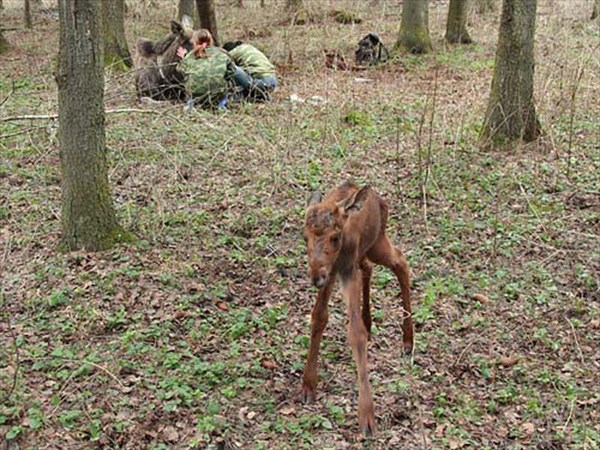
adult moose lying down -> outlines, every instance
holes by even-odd
[[[372,319],[370,311],[369,296],[370,281],[374,263],[390,268],[399,280],[405,316],[402,323],[403,337],[402,345],[405,352],[410,353],[413,349],[413,325],[411,315],[409,269],[406,259],[400,250],[392,245],[385,232],[388,213],[387,203],[369,186],[359,188],[351,182],[345,182],[323,197],[321,193],[315,193],[310,199],[305,217],[304,236],[307,245],[309,272],[312,282],[319,290],[312,312],[311,340],[303,376],[301,395],[304,402],[313,402],[316,398],[318,352],[321,339],[328,320],[328,303],[336,278],[340,277],[348,315],[348,339],[357,368],[359,396],[358,401],[358,419],[361,430],[366,437],[375,431],[374,406],[368,377],[367,354],[367,341],[370,336]]]
[[[171,21],[171,34],[156,42],[142,38],[138,40],[134,57],[136,91],[138,98],[149,97],[155,100],[185,100],[186,95],[184,85],[185,77],[183,73],[177,70],[177,65],[181,59],[176,50],[181,46],[190,47],[189,41],[193,32],[193,20],[188,16],[184,15],[181,22]]]

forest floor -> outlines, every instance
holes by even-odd
[[[102,253],[60,253],[60,170],[56,119],[15,120],[26,115],[57,115],[57,99],[53,68],[59,38],[56,9],[34,10],[34,32],[5,32],[13,47],[0,62],[0,448],[79,449],[83,448],[128,449],[600,449],[600,29],[590,19],[591,1],[540,1],[536,37],[536,105],[545,136],[536,143],[501,152],[480,152],[478,137],[490,87],[499,14],[471,15],[469,28],[476,44],[451,47],[443,43],[446,5],[434,2],[429,19],[436,52],[426,56],[398,56],[386,64],[362,72],[334,72],[323,67],[323,48],[339,48],[350,57],[360,37],[375,30],[391,48],[399,26],[399,2],[309,2],[314,23],[294,27],[283,23],[282,4],[262,10],[253,0],[242,10],[217,2],[221,34],[225,39],[248,38],[273,58],[280,70],[281,85],[271,103],[238,105],[223,113],[184,112],[181,105],[137,105],[132,73],[106,72],[106,128],[112,191],[121,224],[139,240]],[[346,338],[344,304],[336,292],[319,362],[320,388],[316,404],[301,405],[297,394],[309,337],[309,314],[316,294],[307,279],[305,249],[301,236],[306,197],[312,189],[326,190],[347,178],[373,185],[390,203],[389,235],[406,253],[411,267],[416,341],[414,357],[402,357],[398,285],[388,271],[377,269],[372,284],[374,332],[368,351],[379,432],[369,441],[358,434],[356,372]],[[145,1],[130,7],[127,31],[131,46],[140,35],[156,39],[166,34],[175,9],[163,0]],[[20,3],[4,0],[3,26],[22,29]],[[349,8],[364,20],[358,25],[338,25],[329,12]]]

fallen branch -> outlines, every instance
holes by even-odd
[[[58,114],[53,114],[51,115],[32,115],[12,116],[0,118],[0,122],[20,121],[29,120],[53,120],[58,119]],[[105,110],[105,114],[133,113],[141,113],[160,114],[164,114],[164,111],[154,110],[150,110],[134,108],[128,108],[126,109]]]

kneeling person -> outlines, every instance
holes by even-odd
[[[209,31],[205,29],[196,30],[190,40],[194,48],[188,53],[182,46],[178,50],[178,54],[183,58],[180,64],[183,71],[186,75],[186,88],[189,98],[188,106],[196,105],[214,107],[224,107],[227,102],[227,96],[232,90],[235,65],[231,57],[223,50],[213,45],[213,38]]]
[[[229,54],[237,66],[234,76],[235,81],[237,85],[242,87],[244,96],[257,101],[265,101],[270,99],[270,94],[277,86],[276,68],[270,61],[265,54],[250,44],[243,43],[239,41],[228,42],[222,46]]]

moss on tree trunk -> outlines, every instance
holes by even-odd
[[[468,0],[450,0],[447,21],[446,33],[445,38],[450,43],[461,43],[465,44],[472,43],[473,41],[468,32],[466,27],[468,8]]]
[[[101,1],[102,9],[102,34],[104,46],[104,63],[106,66],[113,65],[123,70],[132,66],[132,60],[125,36],[124,23],[124,19],[125,9],[124,0]]]
[[[428,0],[405,0],[402,7],[402,16],[400,29],[398,38],[395,48],[417,54],[428,53],[432,51],[432,46],[428,24]]]
[[[84,249],[92,251],[107,249],[117,242],[130,239],[130,235],[124,232],[117,222],[108,183],[104,120],[103,94],[104,88],[102,50],[100,46],[99,31],[100,3],[95,0],[59,0],[60,32],[59,56],[56,77],[58,88],[59,114],[59,139],[62,176],[62,248],[66,250]]]
[[[505,145],[521,139],[528,143],[537,139],[542,132],[536,113],[533,96],[534,70],[534,44],[536,0],[504,0],[491,89],[481,136],[483,147],[496,147]]]

